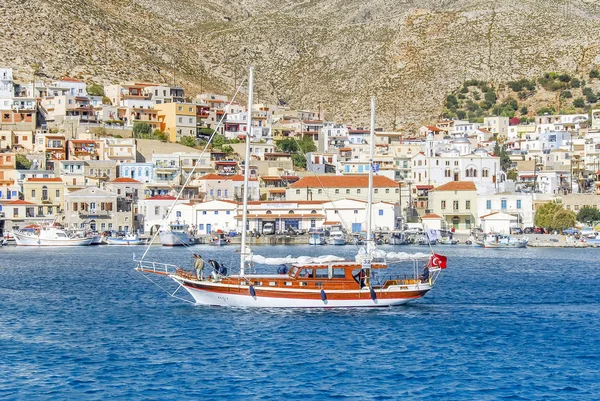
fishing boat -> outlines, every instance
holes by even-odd
[[[438,242],[437,244],[440,245],[456,245],[458,244],[458,240],[450,238],[451,237],[442,237]]]
[[[136,234],[127,233],[127,234],[121,237],[109,237],[105,239],[106,245],[140,245],[144,243]]]
[[[194,241],[193,240],[189,233],[189,225],[182,223],[177,222],[169,224],[167,227],[162,227],[160,230],[159,235],[162,246],[177,246],[192,245]]]
[[[231,242],[221,230],[217,231],[216,235],[210,239],[210,245],[221,246],[227,245]]]
[[[394,230],[396,231],[393,231],[389,239],[389,244],[392,245],[407,245],[410,243],[409,242],[404,234],[404,232],[399,230]]]
[[[308,234],[308,244],[311,245],[325,245],[326,243],[325,235],[324,231],[320,230],[310,230]]]
[[[528,238],[524,237],[519,239],[506,234],[494,233],[487,233],[483,238],[483,240],[478,240],[477,244],[485,248],[526,248],[528,243]]]
[[[330,229],[330,234],[328,239],[328,243],[332,245],[346,245],[347,242],[345,233],[340,229],[332,229],[331,231]]]
[[[229,275],[217,269],[205,276],[202,272],[190,272],[176,265],[139,260],[135,269],[141,272],[166,275],[180,285],[172,296],[182,287],[191,295],[196,303],[205,305],[282,308],[297,308],[376,307],[400,305],[422,297],[431,290],[442,269],[446,268],[446,257],[433,253],[428,256],[422,275],[418,275],[418,259],[413,260],[413,276],[401,276],[391,277],[387,272],[387,255],[374,248],[371,226],[373,191],[369,190],[367,206],[367,246],[360,251],[354,260],[298,258],[286,274],[247,274],[246,270],[252,270],[254,262],[265,263],[266,259],[253,254],[246,246],[247,229],[242,231],[239,274]],[[371,120],[369,188],[373,188],[373,168],[375,113],[375,99],[371,98]],[[249,178],[249,169],[245,169],[242,220],[242,227],[247,227],[248,198],[245,193]],[[248,109],[252,107],[253,68],[250,68]],[[246,166],[249,162],[250,137],[246,135]],[[252,113],[247,113],[247,133],[252,126]]]
[[[33,229],[18,231],[14,231],[12,234],[18,246],[81,246],[90,245],[93,239],[92,237],[77,237],[54,225],[42,225],[37,228]]]

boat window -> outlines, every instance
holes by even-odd
[[[342,268],[334,268],[333,271],[333,278],[345,278],[345,270]]]
[[[307,282],[299,282],[299,286],[307,286]]]
[[[328,278],[328,269],[316,269],[316,278]]]
[[[294,284],[291,282],[284,282],[284,285],[287,286],[291,286]]]
[[[298,269],[297,267],[292,267],[290,272],[290,276],[296,276]]]
[[[306,278],[314,278],[313,270],[311,269],[301,269],[299,276],[299,277]]]
[[[269,282],[269,286],[277,286],[277,282]]]

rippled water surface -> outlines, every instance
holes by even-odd
[[[133,270],[132,249],[141,255],[143,247],[94,247],[41,249],[0,247],[0,398],[5,399],[266,399],[354,399],[359,400],[432,399],[567,399],[571,400],[598,399],[600,392],[599,249],[554,249],[488,250],[466,247],[438,248],[449,256],[449,266],[428,296],[404,307],[366,310],[249,310],[197,306],[169,297],[163,290]],[[338,253],[347,256],[357,253],[355,247],[277,247],[254,247],[258,254],[277,256]],[[192,265],[190,250],[152,247],[148,259]],[[237,255],[233,247],[196,246],[193,250],[234,267]],[[419,251],[425,248],[391,247],[385,249]],[[160,281],[167,289],[174,290],[172,282]]]

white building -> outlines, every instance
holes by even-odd
[[[519,193],[501,193],[499,194],[492,194],[479,196],[477,206],[477,215],[484,216],[494,213],[508,214],[515,217],[515,226],[528,227],[533,226],[534,215],[533,204],[533,198],[531,194]],[[482,225],[481,221],[476,224]]]
[[[142,232],[147,233],[154,234],[157,229],[166,224],[177,222],[189,224],[193,224],[191,220],[182,219],[183,214],[179,208],[179,216],[175,210],[167,217],[170,209],[175,203],[176,197],[167,195],[165,196],[156,196],[138,200],[139,215],[143,216],[143,221],[139,223],[142,228]],[[177,205],[188,201],[180,199],[177,203]]]

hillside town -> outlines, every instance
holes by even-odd
[[[153,83],[121,83],[101,86],[66,77],[56,81],[15,82],[11,68],[0,69],[0,234],[50,221],[74,230],[134,232],[151,236],[166,221],[187,223],[197,235],[241,231],[243,177],[246,167],[250,170],[248,231],[265,234],[340,226],[350,233],[365,231],[369,165],[369,128],[351,126],[341,121],[327,121],[324,110],[294,110],[285,105],[255,104],[250,109],[222,94],[187,94],[182,87]],[[587,114],[540,115],[531,124],[501,116],[485,117],[482,123],[443,119],[426,124],[415,132],[388,132],[377,129],[375,139],[373,206],[374,229],[381,231],[401,230],[406,223],[422,223],[424,227],[467,234],[476,229],[503,231],[534,226],[535,211],[544,203],[555,202],[576,213],[585,206],[600,207],[600,109]],[[244,166],[246,134],[251,137],[251,164]],[[248,133],[246,122],[248,112],[252,113],[252,127]],[[211,135],[214,141],[204,150]]]

